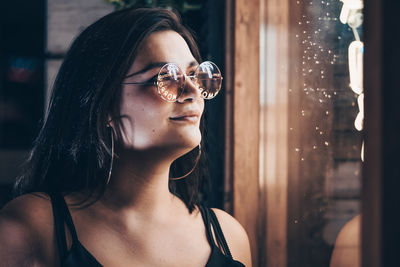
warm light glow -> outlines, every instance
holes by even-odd
[[[352,28],[355,39],[355,41],[351,42],[348,49],[349,70],[350,82],[350,87],[354,93],[358,94],[357,100],[359,111],[356,117],[354,124],[355,128],[359,131],[363,130],[364,108],[363,77],[363,61],[364,45],[361,41],[358,33],[357,28],[361,26],[363,21],[363,16],[362,12],[363,6],[363,0],[341,0],[343,4],[340,16],[340,21],[344,24],[348,24]],[[361,160],[364,161],[364,143],[363,141],[361,151]]]
[[[349,45],[348,52],[349,67],[350,85],[351,89],[357,94],[359,94],[363,93],[363,53],[364,47],[363,42],[359,41],[354,41]]]
[[[364,95],[363,93],[359,95],[357,100],[359,108],[359,112],[356,117],[354,124],[356,129],[359,131],[361,131],[363,128],[364,110]]]
[[[364,161],[364,141],[362,142],[361,153],[361,159],[363,163]]]
[[[349,23],[350,18],[352,14],[355,10],[359,10],[363,9],[363,1],[359,0],[341,0],[342,3],[343,1],[343,5],[340,16],[340,21],[344,24]]]

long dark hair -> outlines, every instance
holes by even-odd
[[[64,194],[81,191],[89,194],[86,200],[95,195],[97,201],[105,191],[111,159],[111,145],[110,128],[106,128],[109,117],[114,118],[117,139],[121,137],[121,127],[120,120],[119,107],[121,92],[121,83],[134,60],[140,43],[154,31],[172,30],[178,33],[184,38],[197,61],[201,62],[199,50],[190,31],[182,25],[180,18],[176,13],[165,9],[155,8],[137,8],[117,11],[102,18],[84,30],[72,44],[66,56],[55,81],[49,106],[42,128],[34,143],[23,172],[17,180],[15,186],[16,195],[34,192],[60,192]],[[205,174],[205,159],[203,154],[194,172],[184,179],[170,182],[170,191],[180,197],[191,212],[199,200],[199,189],[202,185]],[[193,166],[198,149],[195,149],[174,162],[170,172],[176,176],[183,175],[182,169],[191,169],[186,166]],[[202,119],[200,129],[204,132],[204,120]]]

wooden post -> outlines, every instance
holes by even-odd
[[[362,243],[361,248],[362,266],[369,267],[381,267],[382,261],[381,248],[382,244],[381,240],[382,228],[381,222],[382,188],[381,184],[382,166],[382,126],[381,88],[383,84],[382,77],[382,59],[383,55],[382,50],[382,32],[381,1],[366,1],[365,6],[365,41],[366,45],[365,52],[364,76],[365,108],[365,161],[363,167],[362,194],[362,210],[361,235]]]
[[[257,232],[259,208],[258,209],[259,159],[259,55],[259,44],[260,4],[259,0],[250,1],[244,0],[227,1],[227,8],[231,7],[234,18],[227,16],[227,30],[231,29],[231,38],[227,38],[227,42],[234,41],[227,44],[227,57],[234,60],[227,60],[227,68],[230,72],[232,81],[227,91],[227,108],[228,120],[230,115],[231,123],[227,122],[227,128],[226,132],[228,149],[226,157],[227,161],[226,169],[226,188],[231,189],[233,197],[233,214],[244,227],[249,236],[252,253],[253,266],[258,266],[257,243]]]

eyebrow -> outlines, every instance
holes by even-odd
[[[127,78],[135,76],[146,72],[152,69],[156,68],[160,68],[164,66],[166,64],[172,62],[152,62],[154,63],[150,63],[147,65],[142,69],[134,73],[129,74],[124,78]],[[191,61],[188,66],[188,67],[192,67],[198,65],[197,61]]]

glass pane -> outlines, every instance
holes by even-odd
[[[284,233],[286,248],[283,253],[285,266],[330,266],[332,252],[343,260],[347,260],[357,267],[359,230],[361,164],[363,107],[362,62],[363,55],[362,32],[362,0],[332,0],[310,1],[295,1],[286,6],[282,4],[277,10],[287,14],[287,25],[282,25],[270,18],[266,19],[265,27],[261,27],[261,49],[265,49],[261,62],[261,109],[262,116],[261,127],[261,181],[265,183],[267,194],[283,194],[286,212],[278,216],[272,216],[273,212],[267,211],[266,226],[267,253],[270,252],[268,245],[274,230]],[[271,168],[288,168],[286,173],[275,171],[275,183],[269,175]],[[281,34],[287,34],[287,50],[283,49],[285,42],[279,42]],[[278,209],[267,196],[267,209]],[[341,230],[345,231],[341,239],[334,250],[335,242]],[[282,72],[286,72],[286,82],[275,82],[282,79]],[[270,142],[276,142],[284,146],[273,147]],[[265,1],[268,10],[274,1]],[[287,221],[284,227],[279,223],[283,218]],[[272,266],[266,256],[265,262],[266,266]],[[278,161],[285,161],[287,165],[283,166]],[[263,16],[272,15],[269,10]],[[271,120],[277,120],[276,124],[271,124]],[[278,149],[285,149],[284,155]],[[333,261],[331,266],[338,266]]]

